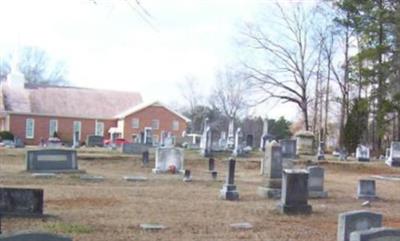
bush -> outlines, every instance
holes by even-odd
[[[7,131],[0,131],[0,139],[3,140],[14,140],[14,136],[11,132]]]

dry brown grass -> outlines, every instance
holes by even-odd
[[[262,199],[256,195],[257,186],[262,185],[262,179],[259,175],[259,155],[246,159],[240,159],[237,165],[236,183],[240,193],[240,201],[234,202],[219,200],[218,193],[223,184],[226,171],[226,163],[224,156],[218,156],[216,164],[219,174],[218,181],[213,181],[206,171],[208,161],[194,153],[186,154],[185,167],[192,170],[193,182],[184,184],[181,177],[176,175],[151,175],[151,168],[155,163],[152,155],[150,167],[142,168],[139,156],[128,156],[96,150],[83,150],[79,152],[81,169],[86,169],[89,174],[106,176],[106,181],[95,183],[81,180],[75,175],[62,175],[58,178],[48,179],[35,179],[25,172],[24,150],[1,150],[0,155],[0,180],[3,186],[43,188],[45,192],[45,213],[52,217],[41,219],[19,218],[8,218],[3,220],[3,230],[7,232],[30,229],[64,233],[73,237],[75,241],[102,240],[106,241],[147,240],[233,240],[292,241],[306,240],[313,241],[336,241],[337,217],[339,213],[351,210],[361,209],[361,201],[355,199],[357,179],[377,174],[400,175],[400,169],[392,169],[381,163],[364,164],[328,162],[322,163],[326,170],[325,188],[329,193],[329,199],[309,200],[314,209],[311,216],[290,216],[280,215],[276,210],[277,201]],[[371,210],[384,213],[384,226],[400,227],[400,182],[377,180],[377,193],[380,199],[372,204]],[[158,223],[168,226],[166,230],[155,232],[144,231],[139,228],[140,223]],[[237,231],[230,229],[229,224],[238,222],[251,222],[255,228],[247,231]],[[135,183],[122,181],[122,175],[140,175],[149,177],[148,181]]]

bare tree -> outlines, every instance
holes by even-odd
[[[193,116],[195,115],[196,107],[203,103],[203,97],[200,92],[200,84],[197,79],[197,78],[191,75],[187,75],[184,82],[178,86],[180,90],[182,95],[186,102],[185,106],[183,107],[189,114],[192,121],[193,121]]]
[[[278,38],[274,39],[265,32],[260,26],[247,24],[247,29],[244,34],[249,41],[249,46],[257,51],[262,51],[267,58],[269,68],[252,66],[249,64],[245,64],[252,80],[252,85],[262,91],[266,95],[261,101],[266,101],[271,98],[275,98],[280,99],[285,102],[295,103],[302,112],[304,120],[304,128],[308,131],[310,127],[309,118],[309,103],[311,99],[309,94],[310,82],[314,77],[314,73],[318,60],[317,56],[318,52],[318,42],[312,47],[310,43],[312,25],[307,17],[306,10],[303,9],[301,5],[298,5],[291,11],[282,8],[278,3],[279,16],[283,31]]]
[[[250,106],[250,101],[251,99],[248,94],[250,89],[249,84],[244,73],[230,68],[226,68],[225,70],[217,72],[216,79],[216,85],[209,99],[212,106],[217,109],[230,119],[233,120],[240,116],[246,112]]]

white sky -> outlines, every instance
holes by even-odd
[[[67,64],[69,73],[67,78],[72,85],[93,88],[135,91],[141,92],[145,101],[158,99],[166,103],[180,103],[182,99],[178,84],[184,82],[186,75],[194,76],[202,82],[202,92],[207,93],[212,86],[216,71],[228,64],[235,63],[241,54],[235,39],[239,32],[240,22],[253,20],[261,11],[268,12],[268,6],[272,1],[262,0],[141,0],[141,5],[151,13],[152,26],[147,23],[123,0],[0,0],[0,20],[1,24],[0,53],[23,45],[36,46],[46,50],[55,59],[64,60]],[[282,115],[292,120],[297,114],[295,109],[287,105],[281,106],[273,102],[265,106],[257,107],[257,114],[278,117]],[[128,0],[138,9],[135,0]]]

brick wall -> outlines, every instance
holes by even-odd
[[[175,114],[164,107],[160,106],[150,106],[128,116],[124,120],[124,138],[129,141],[132,141],[132,135],[135,134],[140,135],[140,132],[143,132],[145,127],[152,127],[152,119],[159,119],[159,130],[153,130],[153,135],[158,135],[160,138],[161,131],[170,132],[178,139],[181,138],[182,132],[186,130],[187,124],[184,119]],[[132,119],[137,118],[139,119],[139,128],[132,128]],[[175,131],[173,129],[173,121],[179,121],[179,129]]]
[[[36,145],[40,143],[41,138],[46,139],[49,137],[49,123],[50,119],[56,119],[58,122],[58,135],[63,142],[72,142],[73,138],[73,121],[81,121],[81,141],[85,141],[87,135],[93,135],[95,132],[95,127],[96,119],[88,119],[72,118],[60,117],[40,116],[32,115],[14,114],[10,114],[10,131],[17,137],[21,138],[25,144],[30,145]],[[31,118],[35,120],[34,137],[33,139],[26,139],[25,127],[27,118]],[[109,138],[108,131],[110,127],[117,125],[115,120],[98,120],[104,122],[104,137]]]

